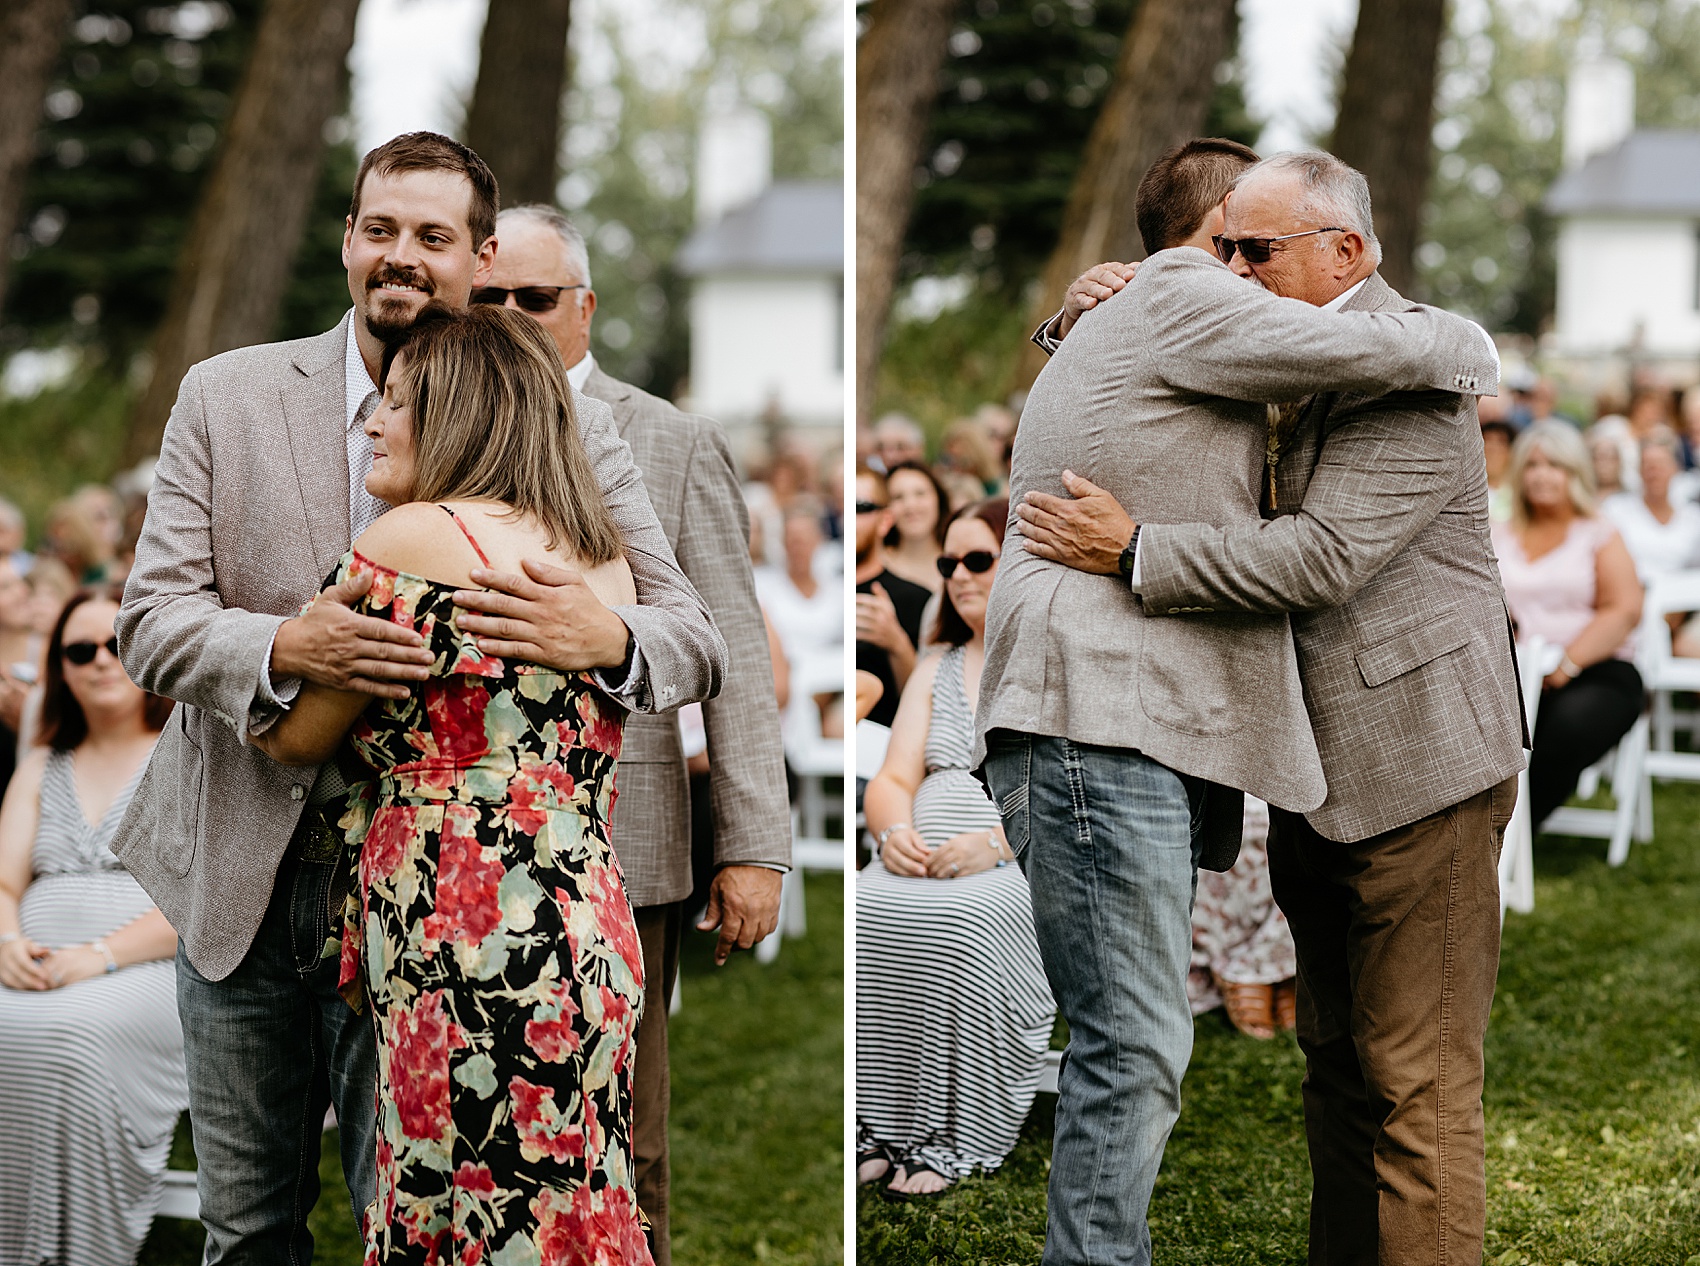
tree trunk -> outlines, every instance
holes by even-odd
[[[1069,283],[1089,266],[1108,260],[1131,261],[1144,257],[1135,217],[1135,191],[1147,167],[1166,150],[1200,134],[1214,93],[1216,67],[1231,51],[1234,28],[1234,0],[1142,0],[1124,39],[1113,83],[1087,141],[1066,209],[1059,243],[1047,263],[1029,320],[1033,326],[1056,310]],[[1024,348],[1018,384],[1029,385],[1045,362],[1044,352],[1028,343]]]
[[[325,146],[325,126],[344,96],[346,68],[359,0],[269,0],[261,19],[247,68],[237,92],[216,163],[205,185],[188,238],[181,251],[167,309],[154,341],[152,375],[131,419],[125,459],[135,461],[156,452],[183,374],[196,362],[227,350],[264,341],[272,335],[316,186]]]
[[[566,81],[570,0],[490,0],[481,43],[479,71],[467,120],[466,143],[481,155],[497,177],[503,205],[554,203],[561,129],[561,104]]]
[[[0,14],[0,310],[3,310],[11,243],[31,162],[47,84],[63,41],[70,12],[70,0],[9,0]]]
[[[1433,104],[1439,44],[1445,25],[1446,0],[1361,0],[1355,36],[1347,62],[1331,152],[1366,175],[1374,204],[1375,231],[1383,247],[1382,276],[1395,290],[1406,291],[1411,284],[1432,157]]]
[[[938,77],[959,0],[876,0],[857,52],[856,279],[857,333],[856,370],[858,420],[869,421],[875,396],[883,338],[914,194],[914,174],[938,88]]]

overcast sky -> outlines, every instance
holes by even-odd
[[[458,102],[469,93],[475,74],[485,0],[363,0],[352,58],[357,145],[364,151],[401,132],[422,128],[446,130],[458,121]],[[1331,86],[1324,73],[1324,51],[1332,35],[1351,32],[1358,0],[1241,0],[1248,97],[1254,112],[1270,120],[1260,148],[1270,152],[1303,144],[1307,132],[1325,130],[1332,118]],[[588,18],[595,5],[584,2],[574,8],[575,23]]]

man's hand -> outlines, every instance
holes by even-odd
[[[911,643],[896,614],[894,604],[881,584],[876,582],[871,585],[871,593],[856,595],[856,640],[869,643],[889,652],[911,647]]]
[[[459,617],[460,626],[477,637],[479,649],[486,654],[526,661],[568,672],[615,667],[626,661],[631,634],[624,621],[600,600],[579,572],[528,559],[523,561],[524,576],[474,567],[470,574],[473,583],[487,587],[482,591],[458,590],[453,601],[468,612]]]
[[[1082,315],[1124,288],[1134,277],[1139,267],[1138,263],[1123,263],[1111,261],[1090,268],[1072,283],[1065,294],[1062,319],[1059,325],[1057,338],[1064,337]]]
[[[1120,556],[1134,533],[1135,523],[1111,495],[1089,481],[1065,470],[1061,478],[1073,499],[1029,491],[1017,509],[1019,531],[1026,539],[1025,550],[1042,558],[1088,572],[1107,574],[1118,573]]]
[[[26,937],[20,937],[0,946],[0,985],[16,990],[45,990],[52,987],[48,974],[41,964],[41,960],[47,956],[49,951]]]
[[[724,965],[734,949],[751,949],[777,927],[783,874],[767,867],[734,864],[721,867],[712,880],[705,913],[696,928],[707,932],[719,926],[720,933],[715,952],[716,966]]]
[[[419,633],[383,619],[356,614],[349,607],[370,589],[371,574],[352,576],[322,592],[304,614],[281,624],[274,639],[270,667],[272,678],[299,678],[335,689],[369,694],[392,699],[406,699],[410,689],[403,683],[427,679],[434,656]]]

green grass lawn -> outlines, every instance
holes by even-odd
[[[671,1025],[673,1197],[673,1247],[678,1266],[743,1266],[755,1262],[789,1266],[825,1266],[842,1261],[843,1193],[842,1115],[843,907],[841,877],[825,873],[807,878],[808,935],[785,943],[777,962],[764,966],[741,953],[720,970],[712,965],[712,936],[688,933],[683,959],[683,1009]],[[333,1136],[326,1135],[320,1170],[323,1191],[311,1218],[318,1266],[355,1266],[361,1260]],[[203,1235],[195,1222],[159,1219],[139,1259],[146,1266],[191,1266],[199,1262]],[[193,1167],[186,1131],[180,1130],[173,1166]]]
[[[1616,871],[1604,865],[1605,842],[1545,838],[1536,844],[1536,910],[1507,918],[1499,984],[1487,1046],[1488,1222],[1486,1261],[1494,1266],[1700,1266],[1700,786],[1673,784],[1655,792],[1657,838]],[[1168,1148],[1150,1214],[1156,1260],[1176,1264],[1303,1264],[1310,1178],[1297,1089],[1303,1064],[1291,1037],[1259,1044],[1234,1033],[1219,1013],[1200,1017],[1181,1117]],[[1041,1096],[1013,1155],[998,1174],[967,1180],[935,1201],[893,1206],[865,1187],[858,1197],[858,1259],[862,1266],[1036,1263],[1041,1249],[1054,1096]]]

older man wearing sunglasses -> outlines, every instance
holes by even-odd
[[[1303,1097],[1313,1174],[1310,1261],[1318,1266],[1424,1266],[1481,1260],[1485,1212],[1482,1045],[1494,988],[1499,942],[1496,863],[1525,743],[1505,606],[1489,542],[1485,477],[1472,397],[1430,392],[1379,394],[1333,389],[1270,408],[1262,435],[1262,518],[1234,516],[1204,500],[1180,515],[1140,493],[1119,496],[1086,480],[1066,480],[1071,498],[1033,492],[1017,513],[1032,554],[1089,573],[1127,573],[1142,614],[1165,626],[1291,614],[1303,692],[1329,794],[1319,806],[1275,803],[1269,847],[1271,881],[1299,951],[1298,1035],[1308,1063]],[[1259,302],[1274,294],[1340,314],[1405,312],[1411,306],[1381,280],[1367,184],[1360,174],[1324,153],[1272,158],[1240,176],[1211,245]],[[1198,385],[1231,395],[1237,374],[1225,357]],[[1122,269],[1099,267],[1087,283],[1108,293],[1126,286]],[[1235,295],[1197,319],[1239,324]]]
[[[585,241],[568,219],[551,206],[527,205],[505,209],[498,218],[499,248],[488,285],[473,290],[472,302],[503,304],[530,313],[552,334],[574,388],[611,407],[619,436],[628,443],[680,567],[702,596],[726,642],[730,666],[719,695],[703,705],[715,832],[715,872],[701,929],[719,928],[718,961],[753,946],[777,924],[782,870],[789,868],[791,834],[783,755],[768,645],[749,562],[748,519],[725,433],[715,421],[689,414],[604,372],[589,349],[596,305]],[[634,909],[644,957],[646,1006],[638,1031],[633,1104],[633,1150],[638,1202],[652,1222],[657,1266],[670,1263],[668,1003],[678,968],[685,899],[692,889],[690,795],[676,713],[628,719],[620,766],[620,826],[616,846]]]

